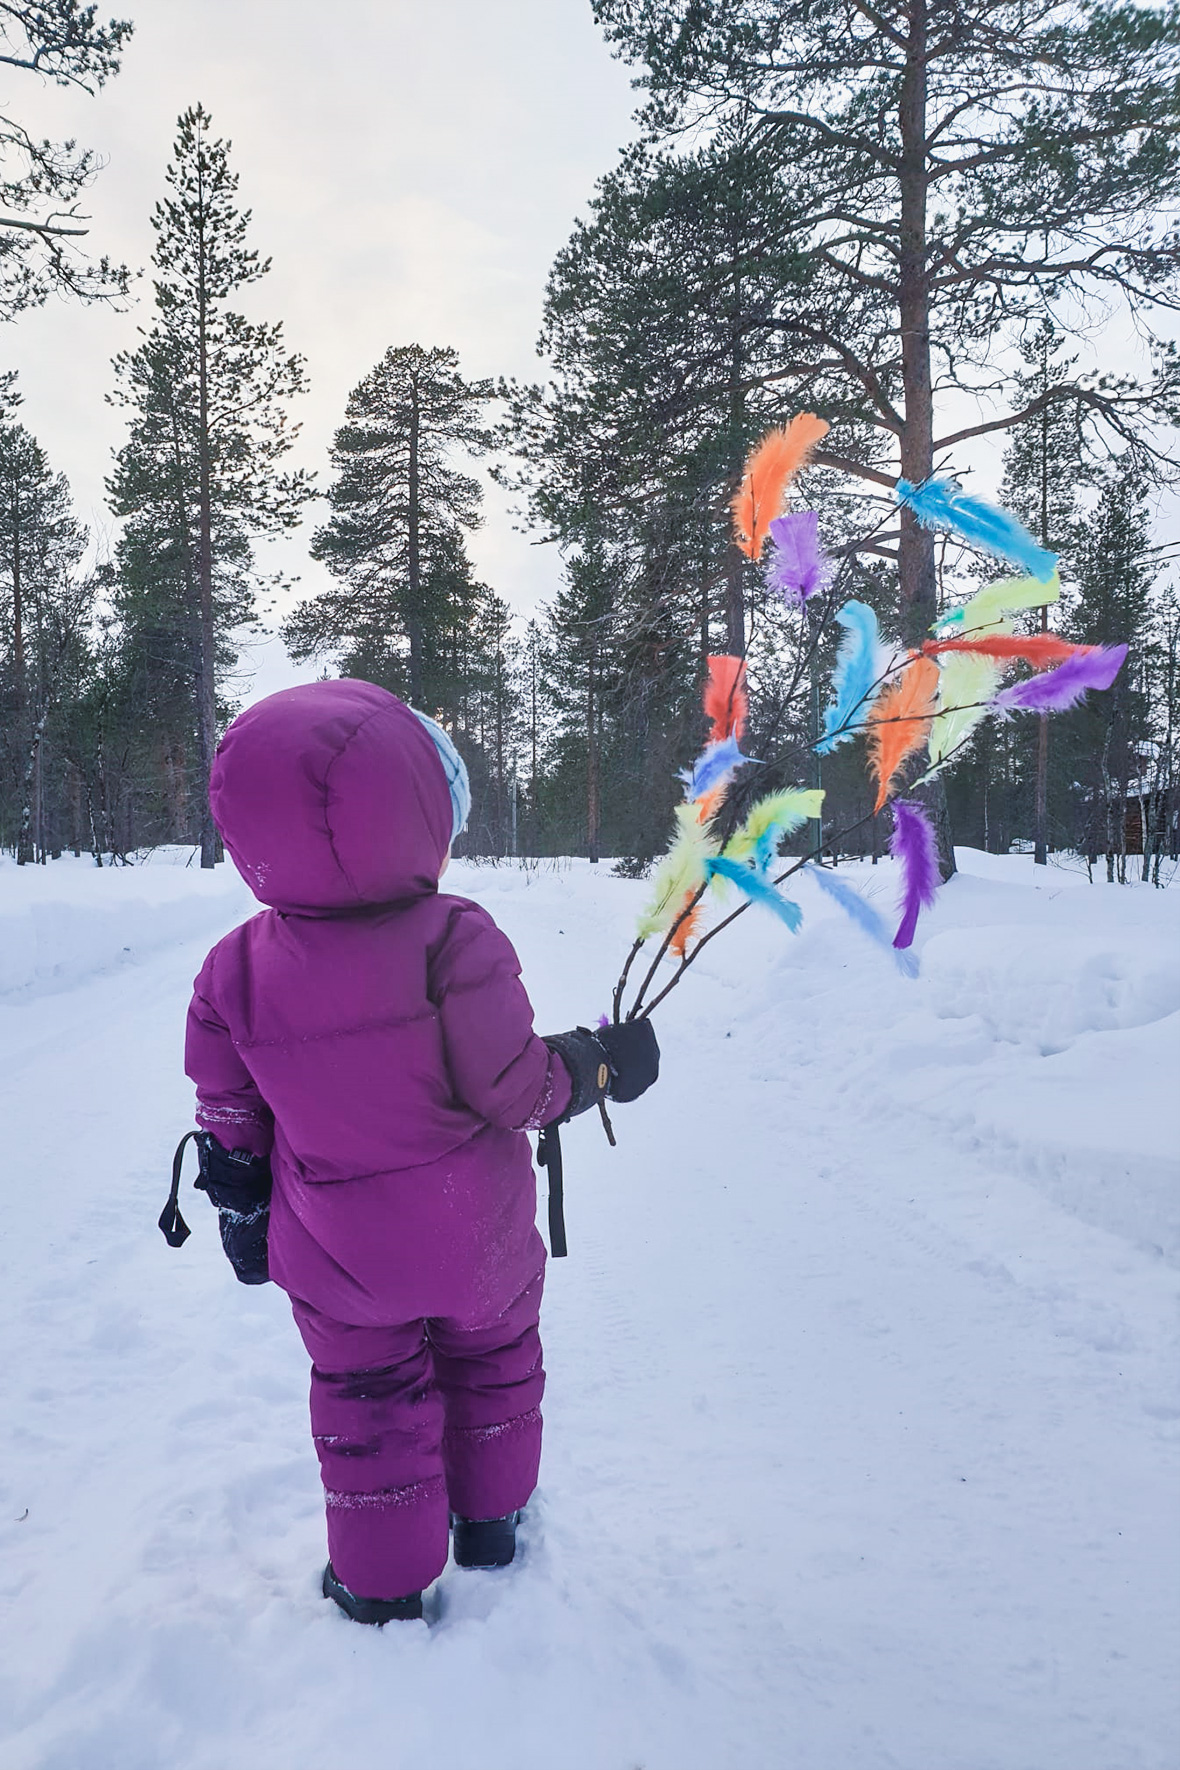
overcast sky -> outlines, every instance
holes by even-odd
[[[0,107],[38,134],[73,135],[108,161],[88,198],[94,248],[138,268],[147,267],[154,238],[149,224],[180,111],[200,100],[211,113],[216,133],[231,138],[242,203],[254,210],[253,244],[273,260],[272,273],[242,299],[251,314],[283,321],[289,344],[307,357],[311,390],[296,406],[303,425],[297,460],[327,480],[326,450],[351,388],[391,344],[452,345],[469,376],[538,375],[535,349],[546,272],[594,187],[632,131],[629,72],[610,58],[591,20],[589,0],[338,0],[333,7],[291,0],[128,0],[99,9],[132,16],[136,27],[120,75],[93,99],[65,93],[7,69],[0,76]],[[102,483],[124,429],[119,412],[104,402],[112,384],[110,360],[150,318],[150,289],[142,281],[136,307],[123,314],[56,301],[4,328],[4,365],[19,368],[24,420],[70,479],[82,519],[109,532]],[[557,556],[515,533],[502,498],[494,497],[471,548],[481,575],[516,608],[528,609],[555,589]],[[308,533],[324,512],[313,505],[298,537],[258,549],[261,565],[300,574],[306,592],[323,570],[305,557]],[[275,644],[259,653],[255,694],[295,679]]]
[[[326,451],[349,391],[391,344],[454,345],[469,376],[537,376],[536,341],[546,272],[595,186],[633,132],[630,72],[609,57],[591,20],[590,0],[338,0],[334,7],[289,0],[129,0],[136,28],[121,74],[94,100],[46,86],[10,69],[0,75],[0,107],[38,134],[76,137],[108,161],[89,197],[94,250],[146,268],[154,240],[148,218],[160,195],[178,113],[199,100],[212,114],[215,132],[231,138],[242,203],[254,209],[253,244],[274,261],[271,274],[242,298],[252,316],[283,320],[289,344],[307,357],[312,390],[296,405],[304,427],[295,460],[328,481]],[[124,313],[57,301],[5,328],[1,342],[25,392],[24,420],[71,482],[81,516],[99,534],[111,532],[102,483],[124,429],[119,411],[107,404],[113,354],[136,343],[136,328],[150,319],[150,289],[144,280],[136,307]],[[528,611],[556,589],[557,554],[515,532],[504,497],[493,490],[472,550],[479,572],[517,610]],[[325,510],[313,505],[298,535],[258,547],[260,566],[301,576],[303,594],[323,582],[322,569],[306,558],[307,537]],[[289,665],[277,640],[256,652],[252,696],[317,672]],[[978,489],[995,495],[1001,446],[989,440],[956,463],[982,468]],[[1094,340],[1102,362],[1121,364],[1128,346],[1123,323]],[[1164,532],[1177,530],[1173,498]]]

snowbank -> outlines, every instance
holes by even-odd
[[[8,1173],[0,1279],[7,1432],[0,1468],[0,1754],[7,1770],[287,1770],[338,1762],[501,1770],[1172,1770],[1180,1615],[1176,1277],[1175,1046],[1180,893],[1094,885],[1013,859],[962,854],[963,869],[920,928],[920,976],[908,979],[804,878],[800,936],[753,910],[710,947],[658,1013],[664,1067],[658,1089],[617,1114],[614,1152],[591,1114],[565,1132],[570,1258],[549,1267],[543,1323],[549,1376],[542,1485],[525,1519],[519,1563],[495,1575],[446,1572],[430,1599],[434,1623],[361,1631],[322,1600],[323,1516],[306,1416],[306,1362],[282,1295],[235,1286],[204,1202],[187,1192],[191,1239],[171,1252],[155,1230],[173,1145],[192,1115],[180,1058],[186,994],[206,944],[253,904],[229,874],[153,866],[126,873],[0,869],[6,928],[50,943],[0,1008],[0,1103]],[[646,887],[578,862],[532,870],[454,865],[447,889],[483,900],[516,943],[543,1029],[590,1021],[605,1007]],[[886,863],[846,870],[890,914],[897,883]]]
[[[210,939],[259,908],[229,861],[203,872],[189,849],[157,849],[136,866],[96,868],[92,858],[65,856],[44,866],[17,867],[10,857],[0,857],[0,998],[21,999],[71,988],[88,977],[137,962],[160,949],[208,932]]]

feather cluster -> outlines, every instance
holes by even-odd
[[[743,755],[738,744],[749,714],[744,659],[726,655],[710,656],[703,697],[704,711],[710,722],[709,738],[691,770],[684,771],[685,799],[675,810],[676,827],[671,844],[654,874],[652,895],[639,919],[636,932],[641,940],[657,934],[669,934],[668,949],[679,958],[699,925],[700,905],[693,900],[710,879],[706,864],[719,853],[719,841],[708,833],[708,824],[723,802],[735,770],[752,759]]]
[[[900,658],[881,641],[876,612],[866,604],[851,600],[836,612],[835,619],[844,630],[832,679],[833,703],[826,709],[823,733],[815,747],[820,754],[827,753],[854,737],[864,725],[867,711]]]
[[[887,686],[869,713],[869,738],[870,766],[877,782],[878,792],[874,810],[879,812],[887,799],[891,783],[905,761],[925,745],[938,704],[939,670],[934,660],[913,653],[896,681]]]
[[[800,606],[824,587],[831,574],[831,564],[819,543],[817,514],[812,511],[790,513],[772,520],[768,527],[773,546],[768,558],[765,575],[768,588],[779,595],[788,606]]]
[[[829,430],[828,423],[812,414],[799,414],[784,428],[769,432],[748,456],[741,485],[732,502],[734,536],[738,547],[751,560],[759,559],[772,521],[780,515],[790,482],[807,462],[812,452]]]
[[[706,863],[718,853],[718,846],[698,818],[696,804],[686,801],[675,808],[676,829],[670,848],[661,861],[654,876],[651,898],[638,920],[637,933],[640,939],[668,931],[686,903],[707,880]]]
[[[912,945],[919,913],[933,903],[940,880],[935,832],[924,806],[913,800],[896,800],[893,805],[894,826],[890,852],[900,865],[902,880],[901,902],[902,918],[893,941],[895,948],[904,949]]]
[[[1039,546],[1015,516],[968,494],[952,479],[931,479],[917,485],[900,478],[896,498],[925,526],[948,531],[972,546],[1013,562],[1024,575],[988,584],[961,607],[942,616],[917,651],[895,650],[882,641],[875,612],[863,602],[850,601],[834,615],[843,630],[818,752],[827,753],[865,729],[880,811],[908,759],[928,744],[928,776],[947,764],[986,712],[1051,711],[1074,706],[1087,691],[1109,689],[1125,659],[1128,646],[1077,646],[1054,634],[1018,635],[1011,615],[1058,601],[1061,590],[1055,555]],[[730,884],[796,931],[803,921],[799,905],[777,892],[770,871],[781,837],[822,812],[822,791],[795,790],[769,794],[754,805],[724,847],[710,829],[737,769],[752,760],[739,749],[749,714],[744,661],[738,657],[710,656],[703,698],[709,736],[693,767],[682,774],[686,796],[675,812],[675,832],[638,925],[640,940],[663,933],[668,950],[682,959],[698,930],[707,886]],[[732,509],[736,542],[749,559],[760,559],[768,534],[775,545],[766,565],[767,585],[790,605],[801,606],[831,579],[814,512],[783,513],[788,487],[829,426],[806,413],[765,437],[750,456]],[[900,921],[892,940],[881,916],[859,893],[828,869],[811,867],[813,879],[870,938],[892,948],[902,970],[917,974],[911,949],[920,912],[933,902],[940,882],[936,834],[924,805],[911,798],[894,800],[891,850],[900,874]],[[1019,660],[1040,673],[1001,689],[1003,672]]]
[[[1109,689],[1127,655],[1128,645],[1121,644],[1113,647],[1077,648],[1074,655],[1055,669],[1011,685],[995,695],[991,703],[993,710],[1005,713],[1017,710],[1040,711],[1058,711],[1070,709],[1089,691]]]
[[[1056,572],[1057,556],[1038,545],[1030,533],[1014,516],[980,498],[965,493],[955,480],[931,478],[916,486],[904,478],[897,481],[896,492],[899,503],[909,508],[922,526],[950,531],[972,546],[1013,563],[1035,579],[1047,584]]]

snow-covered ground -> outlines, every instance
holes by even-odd
[[[295,1770],[337,1763],[478,1770],[1173,1770],[1180,1736],[1180,1509],[1177,1502],[1180,1014],[1180,890],[1088,886],[1079,874],[971,854],[920,930],[921,976],[909,980],[806,882],[799,938],[753,911],[714,944],[658,1014],[665,1076],[644,1101],[616,1111],[617,1152],[587,1118],[565,1133],[570,1258],[550,1268],[545,1321],[549,1385],[545,1463],[517,1565],[499,1574],[445,1574],[433,1624],[362,1630],[319,1597],[323,1549],[318,1477],[306,1426],[306,1362],[280,1292],[236,1286],[203,1201],[189,1192],[191,1241],[173,1253],[156,1230],[173,1144],[192,1119],[179,1048],[187,988],[208,943],[253,907],[230,869],[0,866],[0,1113],[3,1119],[3,1454],[0,1458],[0,1759],[7,1770]],[[516,941],[544,1030],[591,1018],[605,1007],[643,887],[576,863],[533,871],[455,865],[446,886],[484,901]],[[885,865],[846,870],[887,908],[895,885]]]

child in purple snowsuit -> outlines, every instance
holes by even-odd
[[[449,1519],[513,1521],[537,1483],[544,1376],[538,1322],[545,1252],[535,1226],[535,1182],[525,1133],[610,1097],[633,1098],[655,1075],[633,1070],[629,1027],[618,1047],[582,1030],[547,1043],[535,1035],[514,949],[480,905],[438,891],[456,825],[444,754],[419,716],[382,688],[339,679],[287,690],[248,708],[226,732],[211,775],[211,806],[228,851],[266,909],[218,942],[197,977],[187,1027],[186,1070],[197,1086],[199,1123],[218,1159],[233,1151],[268,1159],[273,1182],[267,1252],[269,1275],[287,1291],[312,1364],[311,1421],[325,1492],[330,1562],[324,1589],[361,1621],[420,1614],[419,1594],[446,1565]],[[629,1066],[637,1079],[629,1094],[618,1078]]]

